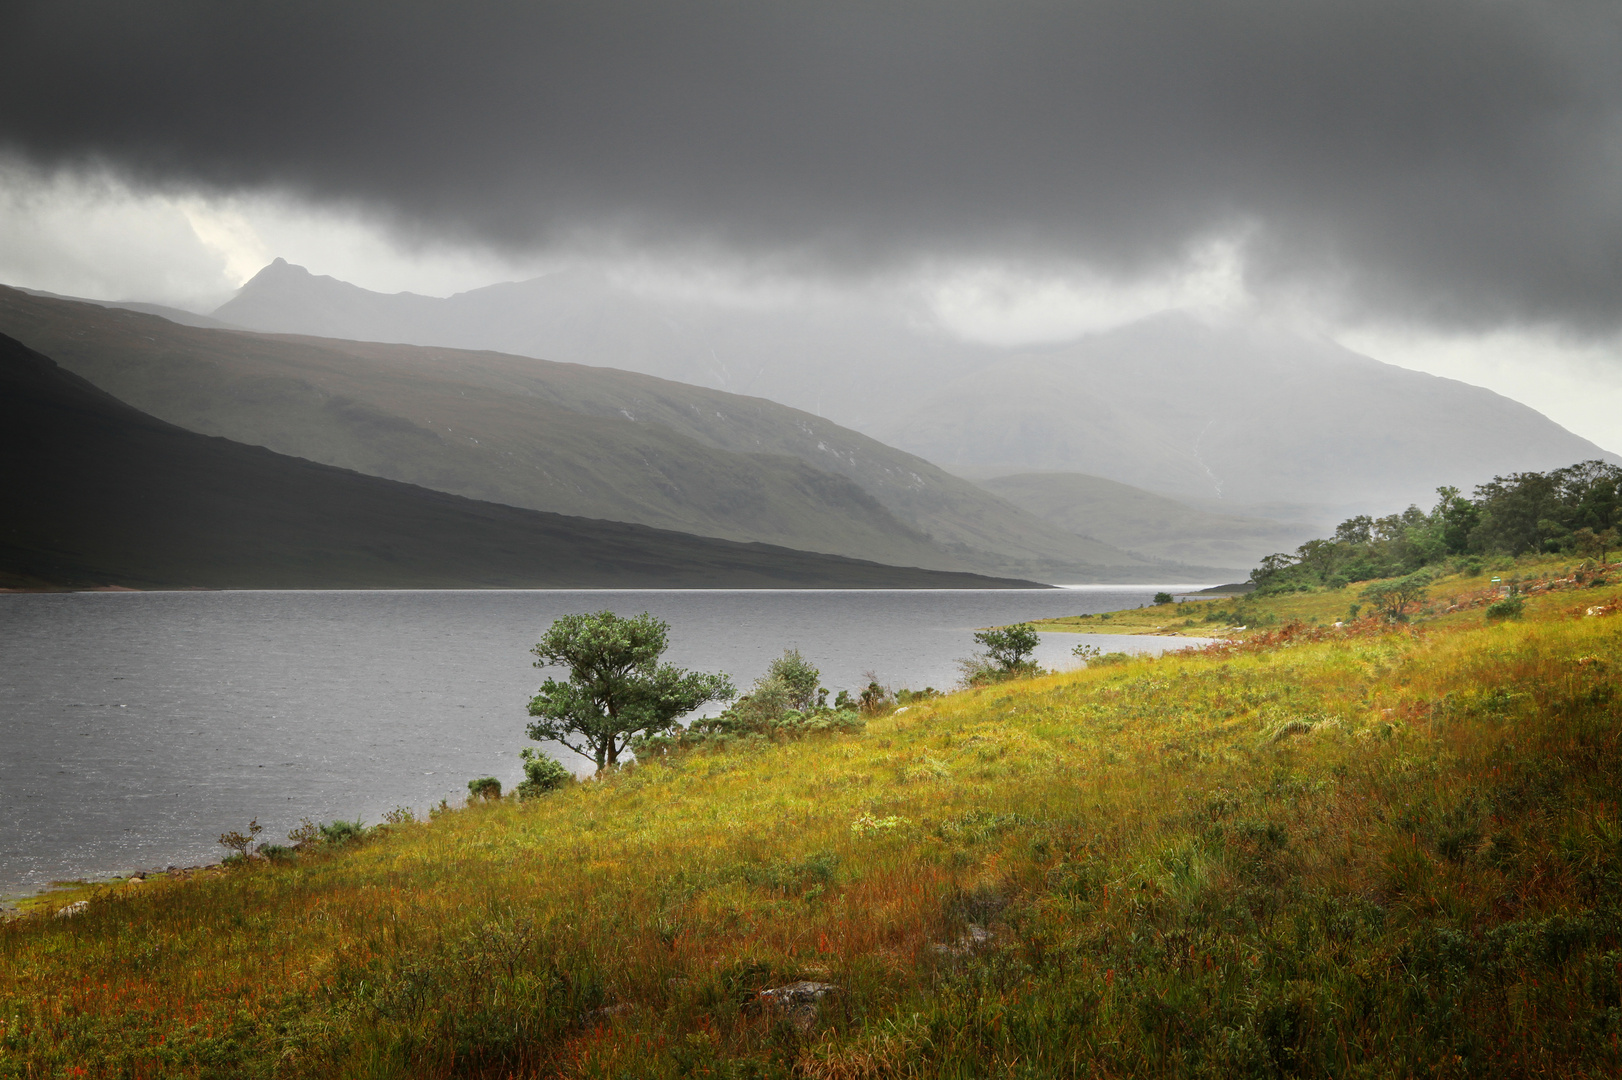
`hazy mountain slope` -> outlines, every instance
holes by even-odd
[[[11,581],[143,586],[334,587],[606,586],[611,587],[982,587],[1011,583],[970,576],[891,567],[752,544],[738,544],[618,523],[572,518],[479,502],[318,464],[179,429],[135,410],[11,339],[0,335],[0,473],[6,494],[0,509],[0,577]]]
[[[154,315],[185,326],[221,329],[244,329],[239,326],[208,316],[166,305],[136,301],[109,301],[57,294],[41,290],[21,288],[17,290],[32,296],[92,304],[103,307],[121,309]]]
[[[243,286],[237,296],[214,312],[215,317],[252,329],[353,339],[493,350],[551,360],[618,368],[785,403],[865,432],[883,422],[916,393],[920,379],[944,381],[997,359],[997,351],[962,341],[934,327],[926,311],[888,293],[868,299],[700,298],[651,293],[590,270],[563,271],[520,282],[501,283],[444,298],[377,293],[276,260]]]
[[[121,311],[40,299],[0,289],[0,327],[129,403],[192,430],[268,446],[281,452],[490,501],[913,565],[1078,580],[1142,576],[1143,561],[1059,529],[917,459],[792,409],[623,372],[491,354],[192,329]]]
[[[941,331],[927,311],[908,309],[903,298],[878,292],[871,300],[739,303],[643,293],[598,274],[574,271],[437,298],[377,294],[279,262],[264,269],[215,315],[258,328],[499,350],[551,359],[618,367],[764,397],[816,413],[955,470],[997,475],[1034,470],[1087,473],[1208,505],[1207,509],[1332,524],[1347,514],[1428,501],[1437,483],[1473,484],[1501,472],[1545,468],[1604,453],[1532,411],[1488,391],[1395,368],[1314,339],[1257,329],[1208,327],[1186,316],[1165,315],[1058,348],[1014,350],[967,344]]]
[[[1438,485],[1472,486],[1498,473],[1554,467],[1589,458],[1618,459],[1525,406],[1481,388],[1380,363],[1326,342],[1252,329],[1208,326],[1188,316],[1157,317],[1059,349],[1017,355],[919,397],[886,435],[898,445],[945,464],[1017,471],[1087,472],[1181,498],[1238,508],[1281,503],[1319,507],[1328,517],[1339,511],[1386,512],[1414,500],[1428,506]]]
[[[407,354],[425,373],[453,366],[459,379],[505,397],[523,394],[525,400],[619,423],[622,419],[666,429],[718,449],[743,454],[787,455],[852,480],[903,521],[972,563],[982,559],[975,552],[996,552],[1011,566],[1080,560],[1088,564],[1135,562],[1109,547],[1070,536],[922,460],[820,418],[769,401],[583,365],[539,363],[530,359],[436,349],[408,350],[381,344],[324,340],[313,344],[381,364],[399,364]]]
[[[1291,550],[1320,533],[1316,525],[1212,513],[1145,490],[1094,476],[1072,473],[1025,473],[982,480],[979,484],[1004,499],[1059,526],[1147,556],[1180,562],[1241,567],[1253,566],[1266,554]]]

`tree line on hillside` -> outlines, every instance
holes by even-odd
[[[1379,518],[1362,515],[1341,522],[1332,538],[1309,540],[1294,552],[1268,555],[1250,576],[1261,595],[1342,587],[1354,582],[1412,575],[1449,563],[1462,572],[1480,572],[1482,556],[1569,552],[1602,561],[1617,544],[1619,517],[1622,513],[1622,468],[1594,459],[1545,473],[1523,472],[1498,477],[1477,487],[1472,498],[1465,498],[1457,487],[1437,488],[1438,501],[1429,514],[1413,505],[1403,512]]]

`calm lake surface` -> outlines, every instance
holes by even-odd
[[[1012,591],[498,591],[96,593],[0,595],[0,896],[62,880],[216,861],[223,853],[214,838],[255,818],[265,827],[261,840],[279,841],[301,818],[378,820],[391,807],[410,806],[420,815],[442,798],[460,802],[470,778],[494,774],[508,787],[520,779],[527,700],[547,674],[533,668],[529,649],[556,616],[583,611],[652,612],[672,624],[668,659],[681,666],[728,673],[744,689],[787,647],[796,647],[823,672],[823,685],[856,690],[870,669],[890,687],[950,687],[957,677],[956,659],[974,652],[974,629],[1039,617],[1136,607],[1163,585]],[[1107,650],[1159,651],[1197,643],[1195,639],[1096,636],[1087,640]],[[1075,635],[1046,635],[1036,659],[1046,667],[1070,667]],[[587,763],[561,750],[559,757],[581,772]]]

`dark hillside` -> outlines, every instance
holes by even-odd
[[[140,410],[192,431],[259,445],[293,456],[484,501],[906,566],[1064,581],[1144,580],[1174,571],[1065,531],[923,461],[814,416],[768,402],[622,371],[480,352],[192,328],[134,312],[39,297],[0,287],[0,330]],[[1184,568],[1184,578],[1210,575]]]
[[[1027,583],[874,564],[762,545],[714,540],[634,525],[572,517],[485,503],[319,464],[174,427],[124,404],[12,339],[0,336],[0,478],[5,494],[0,525],[0,581],[146,587],[300,588],[385,587],[992,587]]]

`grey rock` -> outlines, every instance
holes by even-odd
[[[820,1017],[820,1002],[826,996],[839,992],[840,988],[835,984],[811,981],[799,981],[782,987],[761,991],[758,996],[761,1003],[783,1014],[802,1033],[815,1027]]]
[[[982,951],[990,946],[995,937],[994,933],[980,926],[971,924],[955,943],[937,943],[932,946],[933,951],[944,956],[963,957]]]

